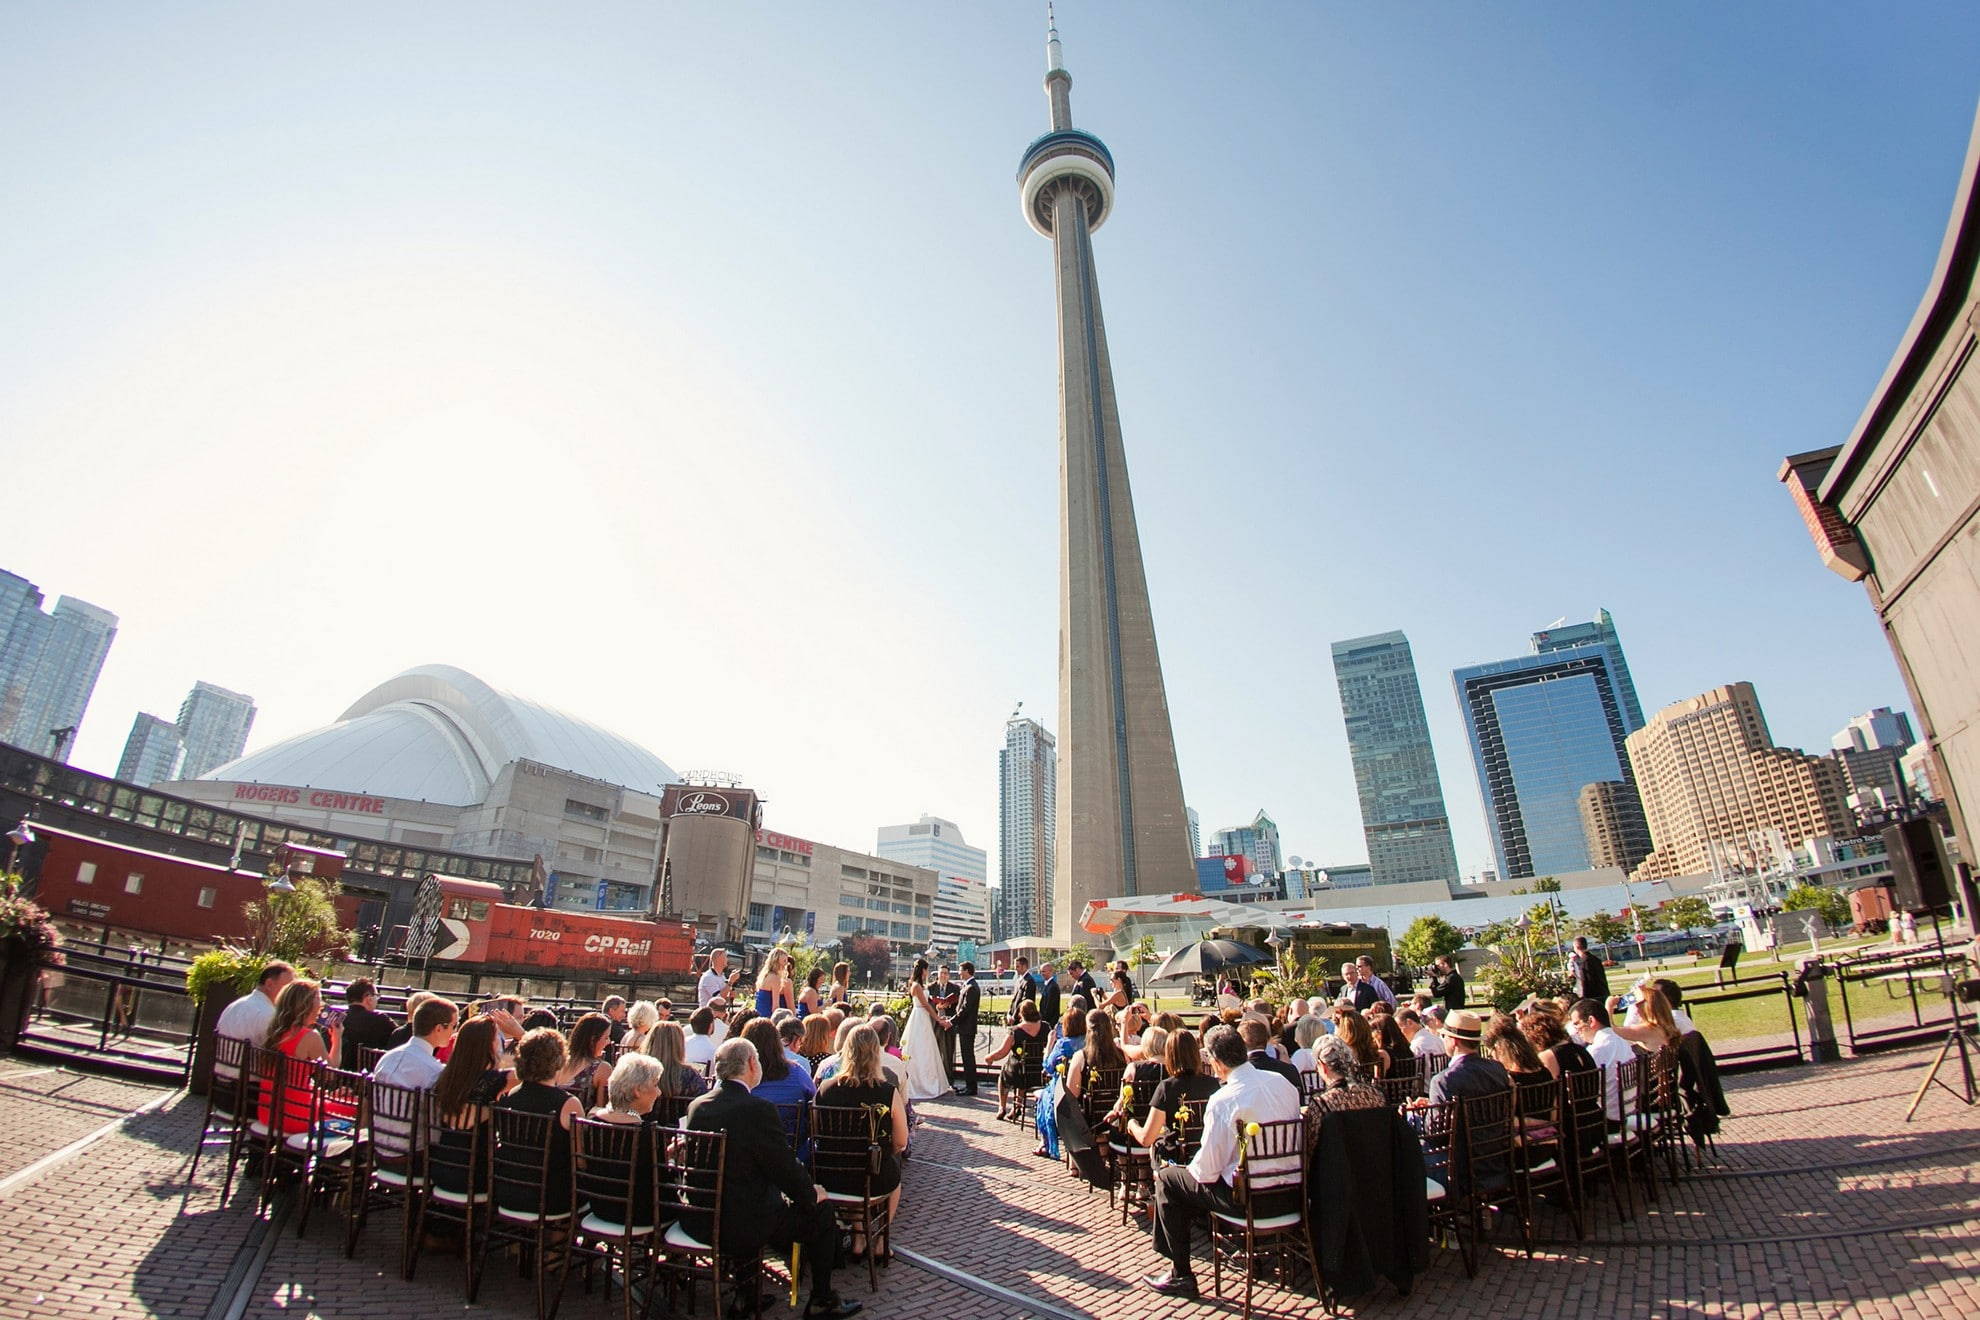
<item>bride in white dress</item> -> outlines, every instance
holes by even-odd
[[[908,989],[912,1004],[904,1040],[909,1098],[914,1101],[929,1101],[948,1094],[951,1088],[944,1068],[936,1015],[930,1003],[926,986],[928,963],[923,959],[916,961]]]

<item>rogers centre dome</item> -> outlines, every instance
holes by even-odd
[[[636,910],[648,905],[660,855],[662,789],[680,779],[661,758],[617,733],[514,694],[502,692],[455,666],[425,665],[398,674],[365,693],[329,725],[293,736],[218,767],[198,779],[157,786],[169,793],[339,834],[477,855],[546,861],[549,903],[564,909]]]
[[[523,759],[653,795],[679,778],[661,759],[631,741],[591,723],[491,686],[457,667],[430,664],[406,670],[359,697],[333,724],[294,736],[213,769],[202,780],[310,786],[360,794],[461,806],[482,804],[506,765]]]

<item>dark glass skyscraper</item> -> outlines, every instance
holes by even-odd
[[[1334,642],[1332,649],[1374,884],[1435,880],[1454,886],[1460,876],[1410,647],[1403,633],[1398,631]]]
[[[1576,871],[1605,863],[1633,866],[1651,846],[1623,740],[1643,723],[1612,621],[1605,610],[1596,622],[1534,634],[1535,654],[1457,669],[1453,674],[1501,876],[1509,879]],[[1598,792],[1603,826],[1616,839],[1620,857],[1593,858],[1584,792],[1592,784],[1614,785]],[[1589,636],[1582,645],[1562,645],[1564,634]]]

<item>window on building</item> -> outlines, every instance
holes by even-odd
[[[137,894],[142,892],[143,878],[142,873],[132,872],[127,875],[125,886],[125,892],[129,894]]]
[[[926,941],[929,937],[930,928],[925,925],[916,925],[913,929],[913,938],[918,941]]]
[[[609,817],[606,808],[568,798],[564,806],[564,814],[597,821],[604,821]]]
[[[97,869],[96,863],[86,861],[79,864],[76,877],[76,884],[85,886],[92,885]]]
[[[839,934],[844,935],[855,933],[860,929],[860,919],[847,915],[840,915],[837,920],[837,930]]]
[[[205,909],[211,909],[215,907],[217,899],[217,888],[209,885],[200,889],[197,901],[199,907]]]
[[[893,938],[902,939],[911,938],[910,932],[911,928],[909,923],[901,922],[891,923],[890,933]]]
[[[750,929],[759,931],[767,929],[769,918],[769,905],[752,902],[749,906],[748,925]]]

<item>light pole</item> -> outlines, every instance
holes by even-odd
[[[1531,919],[1529,913],[1523,911],[1514,923],[1521,933],[1526,961],[1530,968],[1533,963],[1533,955],[1530,937]]]
[[[20,849],[33,843],[36,838],[27,817],[23,817],[20,821],[6,836],[10,843],[10,849],[7,870],[10,874],[16,872],[18,856]]]

